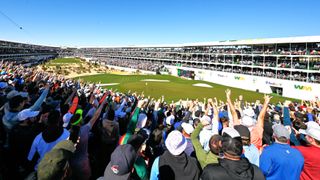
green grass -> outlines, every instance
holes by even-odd
[[[56,59],[55,59],[51,61],[50,62],[50,63],[63,64],[78,63],[76,64],[81,63],[80,59],[76,58],[58,58]]]
[[[89,82],[114,83],[120,83],[119,85],[109,86],[106,88],[110,89],[111,87],[114,91],[116,89],[121,92],[128,92],[128,91],[141,93],[142,91],[146,96],[150,96],[154,98],[160,98],[163,94],[167,102],[173,101],[177,101],[180,99],[198,99],[202,101],[204,97],[205,98],[211,98],[215,97],[218,99],[225,101],[225,91],[228,87],[232,92],[232,98],[235,99],[240,95],[244,95],[244,100],[250,102],[254,102],[258,99],[263,102],[263,94],[259,93],[220,85],[203,81],[190,80],[186,80],[179,78],[167,75],[125,75],[103,74],[98,74],[100,75],[83,76],[79,78]],[[168,80],[171,82],[146,82],[140,81],[144,79],[157,79]],[[271,101],[274,103],[288,99],[280,96],[274,96]],[[196,83],[204,83],[212,86],[214,88],[199,87],[191,86]]]

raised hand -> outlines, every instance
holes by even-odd
[[[264,103],[268,104],[270,101],[272,97],[273,96],[265,95],[264,96],[264,100],[265,102]]]
[[[285,107],[290,107],[288,106],[292,103],[290,102],[292,101],[286,100],[283,105]]]
[[[231,91],[232,90],[228,89],[225,91],[227,99],[229,100],[231,96]]]
[[[142,108],[147,104],[147,103],[146,99],[142,99],[144,100],[139,100],[137,106],[137,107]]]

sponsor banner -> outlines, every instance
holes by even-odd
[[[298,90],[308,91],[312,91],[312,87],[310,86],[295,84],[294,83],[294,88]]]

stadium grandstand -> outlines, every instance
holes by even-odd
[[[17,64],[21,64],[25,66],[30,66],[35,65],[47,60],[53,59],[58,56],[59,52],[63,55],[61,52],[60,48],[56,47],[43,46],[39,45],[28,44],[15,42],[5,41],[1,41],[0,39],[0,60],[12,62],[13,61]]]
[[[108,65],[133,68],[142,70],[153,71],[160,73],[169,73],[176,76],[182,76],[193,79],[202,80],[233,87],[265,93],[276,93],[290,98],[311,99],[319,95],[320,71],[320,36],[308,36],[306,37],[274,38],[266,39],[233,40],[203,43],[196,43],[172,45],[140,46],[115,47],[95,48],[80,48],[75,51],[75,55],[84,58],[91,62],[97,63],[108,66]]]

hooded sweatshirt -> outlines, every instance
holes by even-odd
[[[201,170],[201,169],[197,162],[195,158],[187,156],[184,152],[180,155],[176,156],[172,155],[169,151],[165,151],[163,155],[159,156],[154,162],[152,167],[150,180],[159,180],[157,179],[164,180],[174,179],[177,180],[198,180],[200,176]]]
[[[264,180],[265,178],[263,174],[259,168],[255,165],[251,164],[246,158],[243,158],[237,161],[225,159],[218,159],[219,163],[217,164],[210,164],[206,166],[201,177],[202,180],[227,180],[231,179],[236,180]]]

